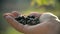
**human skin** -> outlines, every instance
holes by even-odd
[[[49,21],[44,21],[39,24],[33,26],[27,25],[23,25],[14,19],[18,16],[22,14],[17,13],[19,12],[14,11],[10,13],[6,13],[5,12],[4,17],[7,21],[10,25],[11,23],[11,27],[12,26],[17,30],[20,32],[24,33],[25,34],[59,34],[59,33],[60,29],[59,31],[60,26],[60,22],[54,19]],[[33,15],[37,17],[41,17],[39,16],[43,15],[35,12],[34,12],[29,15]]]

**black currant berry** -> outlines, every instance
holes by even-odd
[[[18,22],[24,25],[28,24],[29,25],[35,25],[40,23],[39,18],[37,18],[34,16],[28,16],[25,18],[24,16],[20,16],[16,18],[15,18]]]
[[[27,16],[26,21],[28,25],[35,25],[40,23],[39,18],[37,18],[34,16]]]
[[[20,23],[24,25],[26,24],[26,20],[24,16],[20,16],[14,19],[16,20]]]

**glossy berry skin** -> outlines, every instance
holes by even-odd
[[[40,23],[39,18],[37,18],[34,16],[28,16],[25,18],[24,16],[20,16],[14,19],[16,20],[20,23],[24,25],[28,24],[29,25],[35,25]]]
[[[26,24],[26,20],[24,16],[20,16],[14,19],[16,20],[20,23],[24,25]]]
[[[30,25],[35,25],[40,23],[39,18],[37,18],[34,16],[29,16],[25,19],[27,20],[27,24]]]

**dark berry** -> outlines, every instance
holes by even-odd
[[[39,18],[37,18],[34,16],[28,16],[26,19],[27,24],[30,25],[35,25],[40,23]]]
[[[14,19],[16,20],[20,23],[24,25],[26,24],[26,20],[24,16],[20,16]]]
[[[39,18],[37,18],[34,16],[28,16],[25,18],[24,16],[20,16],[16,18],[15,18],[18,22],[24,25],[28,24],[29,25],[35,25],[40,23]]]

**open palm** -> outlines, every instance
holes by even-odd
[[[11,23],[11,27],[12,26],[17,30],[24,33],[25,34],[57,34],[58,32],[59,27],[60,23],[59,25],[56,21],[50,20],[52,21],[45,21],[39,24],[31,26],[29,25],[23,25],[14,19],[18,16],[22,14],[17,13],[19,12],[14,11],[10,13],[6,13],[5,12],[4,17],[8,22],[10,25]],[[41,17],[39,16],[43,15],[36,12],[34,12],[29,15],[34,15],[36,17]]]

